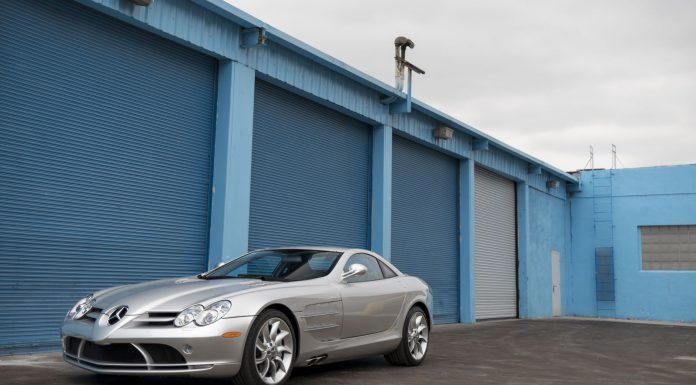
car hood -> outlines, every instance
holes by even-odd
[[[283,283],[262,281],[254,279],[224,279],[206,280],[193,277],[166,279],[110,288],[95,293],[95,307],[105,310],[122,305],[130,307],[128,313],[132,315],[141,314],[149,311],[178,312],[192,305],[197,304],[207,305],[215,301],[236,295],[241,292],[261,289],[265,287],[274,286]]]

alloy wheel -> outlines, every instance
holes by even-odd
[[[274,317],[266,321],[260,329],[255,340],[255,364],[257,372],[262,380],[266,383],[272,385],[281,382],[287,375],[291,367],[293,360],[293,348],[294,344],[292,330],[290,326],[282,319]]]
[[[426,318],[422,312],[416,310],[410,318],[407,331],[408,333],[408,346],[410,355],[416,360],[421,360],[424,356],[426,352],[428,343],[429,332]]]

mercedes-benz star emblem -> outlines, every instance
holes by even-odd
[[[122,305],[117,307],[111,312],[111,313],[108,319],[108,323],[109,325],[113,325],[119,322],[126,314],[128,310],[128,306]]]

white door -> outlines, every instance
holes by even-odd
[[[561,314],[561,288],[560,283],[561,279],[560,260],[560,252],[555,250],[554,249],[551,253],[552,286],[552,311],[554,317],[559,317]]]

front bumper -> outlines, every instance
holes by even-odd
[[[170,326],[146,326],[130,327],[126,321],[123,326],[105,333],[98,325],[84,321],[66,321],[62,328],[63,353],[65,361],[76,366],[93,372],[107,374],[146,375],[187,375],[199,377],[230,377],[236,375],[240,368],[247,332],[254,318],[253,316],[222,319],[208,326],[198,327],[191,325],[181,328]],[[238,338],[223,338],[223,333],[232,331],[242,333]]]

